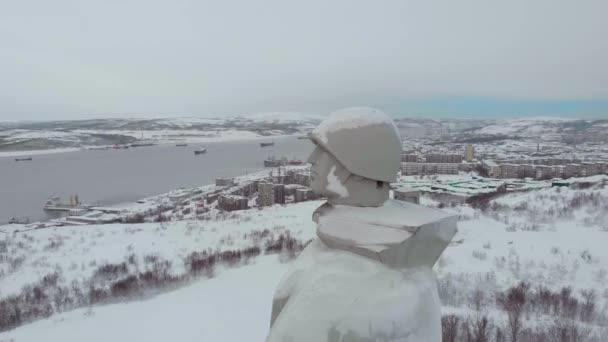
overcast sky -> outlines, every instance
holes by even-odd
[[[400,1],[312,0],[301,1],[105,0],[3,1],[0,12],[0,120],[123,117],[216,116],[273,111],[296,111],[322,113],[344,106],[376,106],[397,115],[472,116],[523,115],[551,115],[608,116],[608,1],[513,0],[505,1]]]

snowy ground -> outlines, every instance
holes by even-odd
[[[597,293],[597,315],[591,325],[606,324],[608,292],[608,251],[605,247],[608,236],[608,189],[602,182],[603,177],[595,177],[596,185],[584,189],[546,188],[504,195],[490,202],[485,208],[474,208],[465,205],[444,209],[459,216],[459,232],[436,265],[440,293],[446,314],[456,312],[465,316],[477,314],[472,299],[476,291],[486,294],[481,302],[482,312],[496,314],[495,294],[525,280],[534,288],[544,286],[554,291],[571,286],[573,296],[580,298],[581,291],[592,289]],[[33,283],[50,272],[60,270],[63,283],[88,280],[100,265],[125,261],[132,254],[141,266],[146,256],[154,255],[172,262],[172,273],[184,274],[184,258],[192,252],[208,249],[223,250],[244,247],[253,242],[251,232],[267,229],[277,234],[288,229],[295,238],[305,241],[315,236],[311,213],[321,203],[317,201],[231,213],[216,221],[180,221],[167,223],[123,224],[96,226],[51,228],[14,234],[0,234],[8,260],[3,259],[0,281],[0,299],[19,292],[24,285]],[[91,340],[141,341],[165,341],[176,338],[180,341],[262,341],[267,331],[271,299],[275,287],[288,265],[280,255],[263,255],[254,259],[252,263],[218,271],[212,279],[202,278],[171,292],[161,293],[151,298],[69,311],[0,334],[0,341],[38,341],[44,339],[54,341]],[[437,205],[435,201],[423,197],[422,204]],[[525,324],[530,325],[536,319],[528,317]],[[9,227],[0,227],[7,232]]]
[[[87,341],[91,342],[128,341],[162,342],[171,341],[263,341],[266,336],[270,318],[271,300],[275,287],[289,265],[280,262],[277,256],[265,256],[257,259],[254,264],[235,269],[227,270],[212,279],[201,281],[177,290],[147,300],[79,309],[56,315],[52,317],[0,335],[0,341],[30,342],[49,341]]]

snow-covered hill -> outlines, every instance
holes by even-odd
[[[608,133],[605,127],[605,120],[584,120],[565,118],[543,117],[536,117],[532,118],[500,120],[481,125],[472,130],[466,132],[483,135],[515,135],[527,137],[538,137],[539,135],[556,134],[567,134]]]
[[[159,143],[190,142],[194,143],[229,140],[260,139],[272,136],[303,134],[313,129],[324,117],[316,115],[293,113],[264,113],[249,116],[214,118],[187,117],[181,118],[149,119],[100,119],[96,120],[0,123],[0,153],[4,151],[25,151],[81,147],[132,143],[139,139],[153,140]]]

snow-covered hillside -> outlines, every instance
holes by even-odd
[[[6,234],[1,234],[0,300],[31,291],[32,285],[43,284],[45,275],[60,274],[54,289],[63,287],[87,289],[91,286],[108,286],[111,295],[116,289],[119,302],[59,312],[54,306],[49,317],[0,334],[0,340],[38,341],[42,338],[55,341],[88,340],[145,341],[165,341],[170,338],[186,341],[262,341],[267,331],[272,294],[292,255],[272,247],[279,237],[288,235],[304,242],[315,236],[311,213],[321,202],[317,201],[236,212],[208,221],[181,221],[162,223],[96,225],[73,228],[66,227],[10,233],[19,226],[0,226]],[[507,329],[508,315],[500,301],[521,282],[528,284],[526,314],[521,332],[523,337],[558,328],[556,317],[580,334],[578,341],[605,341],[608,318],[608,250],[604,247],[608,237],[607,215],[608,211],[608,177],[595,176],[592,183],[581,182],[572,188],[545,188],[508,194],[488,200],[443,209],[459,216],[458,233],[435,267],[444,314],[458,316],[461,323],[477,322],[484,317],[488,317],[493,336],[498,328]],[[192,262],[202,252],[213,253],[246,248],[253,245],[261,246],[261,255],[228,263],[222,263],[198,276],[185,278],[171,286],[152,292],[154,288],[141,292],[135,291],[136,297],[124,297],[114,281],[129,274],[139,274],[139,285],[143,284],[145,271],[163,264],[168,275],[175,277],[192,274]],[[535,299],[544,294],[559,298],[554,311],[544,312]],[[422,203],[435,206],[440,204],[425,196]],[[585,298],[593,298],[592,306]]]
[[[169,293],[139,301],[84,308],[62,313],[0,335],[0,341],[30,342],[49,341],[87,341],[91,342],[128,341],[163,342],[174,340],[182,342],[191,341],[220,341],[224,342],[251,341],[264,341],[266,336],[270,319],[271,301],[275,287],[289,265],[281,262],[277,256],[264,256],[247,266],[223,271],[214,278],[194,283]]]

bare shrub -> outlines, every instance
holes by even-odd
[[[139,213],[137,214],[131,215],[126,217],[123,219],[123,223],[128,223],[135,224],[144,223],[145,221],[145,217],[143,214]]]
[[[580,319],[585,322],[591,321],[595,312],[595,304],[597,299],[597,295],[594,289],[589,290],[582,290],[581,293],[583,300],[580,311]]]
[[[442,327],[442,342],[456,342],[458,336],[459,318],[454,315],[448,315],[442,317],[441,321]]]
[[[485,300],[485,296],[484,292],[480,289],[475,289],[475,291],[473,292],[471,300],[474,306],[474,309],[479,312],[483,306]]]
[[[478,250],[474,250],[472,253],[473,258],[477,259],[481,261],[485,261],[487,258],[487,253]]]
[[[59,249],[63,244],[63,239],[60,237],[62,236],[57,236],[49,238],[49,243],[44,246],[44,250],[47,251],[55,251]]]
[[[54,313],[81,307],[127,299],[146,294],[150,290],[160,290],[176,286],[190,279],[188,275],[205,275],[212,276],[215,266],[219,264],[232,266],[261,254],[263,249],[259,245],[255,244],[245,248],[236,250],[192,252],[184,261],[188,274],[180,276],[172,275],[172,263],[155,255],[148,255],[144,257],[143,271],[132,271],[137,268],[135,254],[130,254],[123,263],[107,263],[96,267],[90,279],[84,282],[73,281],[69,286],[64,285],[60,268],[46,275],[38,282],[24,286],[19,294],[0,299],[0,332],[4,331],[35,320],[48,317]],[[276,239],[271,232],[263,232],[255,236],[261,242],[265,242],[265,253],[282,253],[286,255],[299,251],[307,245],[293,238],[287,233],[282,233]],[[88,264],[93,268],[97,264],[92,261]]]
[[[22,256],[12,257],[14,258],[9,258],[9,273],[11,273],[17,271],[24,263],[26,258],[25,255],[20,255]]]
[[[578,300],[571,295],[572,291],[570,287],[563,287],[560,293],[561,311],[562,316],[568,318],[573,319],[576,317],[578,310]]]
[[[249,247],[242,250],[242,255],[246,258],[250,258],[258,256],[261,252],[261,251],[260,247],[256,246],[251,246],[253,247]]]
[[[265,245],[265,253],[279,253],[284,251],[290,254],[294,257],[297,253],[303,249],[303,244],[295,238],[291,237],[289,231],[284,232],[286,233],[281,233],[278,238],[274,239],[274,238],[268,240]]]
[[[93,275],[93,279],[106,280],[116,279],[127,274],[128,270],[127,263],[123,262],[118,264],[105,264],[100,266],[94,271]]]
[[[205,274],[209,276],[213,275],[217,258],[215,254],[210,254],[205,251],[201,252],[195,252],[191,253],[187,258],[186,256],[185,262],[187,269],[190,274],[195,275]]]
[[[140,287],[138,277],[135,275],[130,275],[113,283],[110,288],[111,295],[114,297],[126,297],[132,295],[134,292],[139,291]]]
[[[103,288],[99,287],[92,286],[89,288],[88,295],[88,301],[91,305],[92,304],[100,303],[107,300],[108,299],[110,295],[108,291]]]
[[[588,263],[592,263],[593,259],[589,251],[587,250],[583,250],[585,251],[581,252],[581,255],[580,255],[583,260]]]

